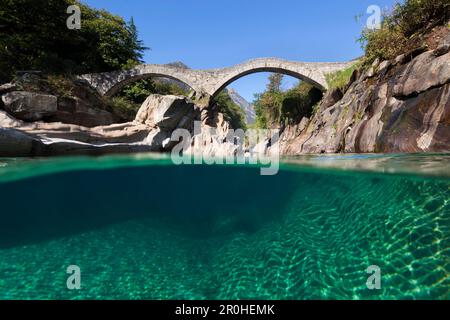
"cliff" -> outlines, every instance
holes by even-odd
[[[349,83],[343,92],[336,90],[327,93],[311,118],[304,118],[298,123],[285,128],[280,137],[279,146],[282,154],[287,155],[314,153],[374,153],[417,152],[450,152],[450,35],[448,34],[433,51],[419,48],[389,61],[375,61],[371,67],[362,72],[357,70],[353,74]]]

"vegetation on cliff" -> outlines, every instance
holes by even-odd
[[[304,117],[309,117],[313,112],[313,106],[317,104],[322,98],[322,94],[320,90],[305,82],[301,82],[289,90],[283,91],[281,86],[283,75],[279,74],[273,74],[269,76],[269,82],[265,92],[257,94],[255,96],[254,104],[256,116],[256,127],[261,128],[267,128],[280,127],[291,124],[298,123]]]
[[[328,90],[332,90],[339,89],[343,92],[347,85],[354,71],[361,67],[361,62],[357,61],[349,67],[343,70],[331,73],[325,75],[328,86]]]
[[[330,91],[337,89],[344,92],[355,70],[368,67],[376,60],[380,61],[393,59],[402,54],[406,54],[420,47],[432,49],[438,44],[432,41],[430,35],[439,28],[448,28],[447,24],[450,18],[450,2],[446,0],[407,0],[401,3],[397,3],[391,12],[384,12],[381,28],[373,30],[364,29],[359,40],[365,51],[365,56],[346,69],[326,75],[327,83]],[[308,92],[313,88],[305,83],[301,83],[296,87],[286,92],[279,90],[270,90],[269,87],[276,88],[273,83],[269,83],[267,90],[263,93],[256,96],[255,105],[257,116],[257,127],[280,127],[284,124],[296,124],[302,117],[311,115],[313,105],[317,104],[313,92]]]
[[[381,60],[390,60],[401,54],[406,53],[416,48],[429,45],[427,35],[434,27],[447,24],[450,18],[450,2],[447,0],[407,0],[402,3],[396,4],[392,11],[384,13],[383,20],[381,24],[381,28],[372,30],[368,29],[364,29],[359,40],[362,44],[365,51],[363,62],[366,66],[372,64],[377,58]]]
[[[218,111],[224,115],[224,119],[229,122],[232,128],[237,129],[243,129],[245,130],[247,126],[245,118],[245,113],[243,109],[235,103],[233,101],[226,90],[223,90],[214,98],[218,108]]]

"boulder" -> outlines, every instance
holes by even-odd
[[[337,88],[330,91],[323,97],[320,107],[322,111],[333,105],[339,101],[343,97],[343,93],[341,89],[339,88]]]
[[[396,97],[408,97],[412,95],[416,95],[432,88],[443,85],[450,81],[450,52],[438,56],[437,57],[433,51],[428,51],[418,56],[405,67],[401,73],[395,78],[395,82],[393,95]]]
[[[7,128],[0,127],[0,157],[12,157],[29,156],[33,156],[42,154],[45,149],[44,144],[39,140],[29,135],[18,130]]]
[[[115,118],[112,113],[84,102],[80,99],[75,97],[56,97],[56,96],[25,91],[14,91],[6,93],[2,96],[3,108],[11,115],[18,119],[30,122],[36,121],[55,122],[61,122],[69,124],[74,124],[89,127],[93,127],[103,125],[109,125],[115,123]]]
[[[46,120],[49,122],[60,122],[80,125],[88,127],[91,127],[114,124],[115,120],[113,114],[105,110],[91,106],[80,99],[75,97],[58,97],[58,112]]]
[[[58,106],[57,105],[57,97],[52,95],[42,94],[24,91],[13,91],[7,93],[2,96],[2,100],[4,104],[4,109],[17,118],[26,121],[37,121],[56,114]]]
[[[198,114],[199,110],[192,101],[187,98],[182,96],[166,95],[167,96],[153,94],[149,96],[141,106],[137,114],[134,122],[140,124],[145,124],[149,126],[155,126],[165,131],[175,130],[180,124],[184,127],[188,127],[190,122],[192,122]]]
[[[12,83],[5,83],[7,84],[0,85],[0,94],[5,94],[5,93],[13,91],[17,89],[17,85]]]
[[[8,113],[2,110],[0,110],[0,127],[12,128],[16,128],[20,127],[24,125],[23,121],[16,119],[8,114]]]

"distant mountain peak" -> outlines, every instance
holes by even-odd
[[[256,116],[253,105],[251,104],[242,97],[235,89],[231,88],[226,88],[227,92],[230,97],[233,101],[235,103],[242,108],[246,116],[246,121],[248,124],[252,124],[256,121]]]
[[[164,65],[169,66],[176,67],[184,69],[190,69],[187,65],[180,61],[174,61],[176,62],[171,62]]]

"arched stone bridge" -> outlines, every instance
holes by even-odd
[[[258,72],[273,72],[280,73],[292,76],[310,83],[322,90],[327,90],[327,83],[325,79],[325,74],[344,69],[353,63],[349,62],[333,62],[329,63],[325,62],[300,62],[288,61],[276,58],[258,58],[230,67],[220,69],[200,70],[196,70],[167,65],[143,64],[128,70],[83,75],[79,77],[86,80],[102,95],[112,96],[116,93],[124,86],[137,80],[149,77],[164,77],[174,79],[183,82],[197,92],[204,92],[214,96],[231,83],[236,80],[246,75]]]

